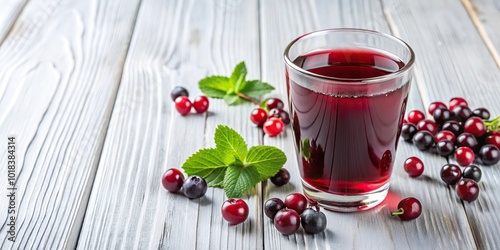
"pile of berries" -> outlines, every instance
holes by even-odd
[[[189,177],[185,180],[183,173],[179,170],[175,168],[169,168],[164,174],[162,178],[162,184],[166,190],[173,193],[177,193],[182,189],[183,194],[187,197],[191,199],[199,198],[205,195],[207,191],[207,183],[202,177],[194,175]]]
[[[263,128],[264,132],[271,137],[277,136],[283,131],[284,127],[290,123],[290,117],[288,113],[284,109],[284,103],[280,99],[276,98],[269,98],[263,103],[262,107],[255,108],[251,113],[250,119],[253,123],[259,127]]]
[[[274,225],[278,231],[284,235],[289,235],[295,233],[301,225],[306,233],[316,234],[325,230],[327,225],[327,220],[325,214],[321,212],[318,206],[308,208],[308,202],[304,195],[297,193],[292,193],[286,197],[284,202],[278,198],[272,198],[266,201],[264,205],[264,209],[265,215],[271,219],[274,223]]]
[[[445,164],[442,168],[440,174],[441,180],[448,185],[456,185],[455,190],[459,198],[466,201],[471,202],[477,199],[479,194],[479,189],[477,184],[480,180],[482,175],[481,169],[475,165],[470,165],[464,168],[463,170],[458,166],[454,164]],[[424,169],[424,164],[419,158],[412,156],[407,159],[404,163],[404,170],[408,173],[410,177],[418,177],[423,173]]]
[[[175,107],[178,112],[183,116],[189,114],[193,107],[197,113],[203,113],[207,111],[209,107],[209,101],[207,97],[203,95],[196,97],[192,103],[189,99],[189,93],[185,88],[180,86],[176,86],[171,92],[171,98],[175,103]]]
[[[470,109],[467,102],[462,98],[456,97],[451,99],[448,106],[441,102],[434,102],[429,105],[428,112],[433,116],[433,120],[427,119],[422,111],[416,110],[410,111],[402,127],[401,135],[404,140],[413,142],[416,147],[423,151],[431,150],[436,152],[440,155],[446,157],[454,154],[456,160],[459,165],[464,167],[473,163],[475,159],[480,161],[483,165],[494,165],[500,161],[500,117],[490,121],[490,114],[488,110],[484,108],[480,108],[473,110]]]

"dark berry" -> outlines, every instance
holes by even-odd
[[[193,102],[193,107],[197,113],[203,113],[207,111],[209,107],[209,101],[207,97],[203,95],[202,96],[198,96]]]
[[[277,198],[271,198],[266,201],[264,205],[264,212],[267,217],[273,220],[277,212],[286,207],[284,203],[281,199]]]
[[[401,136],[405,141],[411,141],[416,133],[417,133],[417,129],[416,125],[409,123],[407,123],[402,125]]]
[[[281,119],[272,117],[264,123],[263,128],[264,132],[271,137],[274,137],[280,134],[285,126],[282,120]]]
[[[443,181],[447,184],[449,185],[453,185],[457,183],[461,178],[462,177],[462,173],[461,168],[454,164],[445,164],[442,168],[440,172],[440,176]]]
[[[431,132],[432,135],[436,134],[438,130],[438,126],[435,121],[425,119],[423,120],[421,120],[417,125],[417,130],[419,131],[423,131],[423,130]]]
[[[277,174],[270,178],[271,182],[275,185],[278,186],[282,186],[288,183],[290,179],[290,174],[288,170],[284,168],[281,168],[278,172]]]
[[[420,121],[425,119],[425,116],[423,112],[419,110],[413,110],[409,112],[408,115],[407,119],[409,123],[411,123],[417,125]]]
[[[459,147],[467,147],[474,150],[475,149],[477,148],[478,144],[478,142],[476,138],[472,134],[465,132],[457,136],[455,144]]]
[[[444,108],[447,109],[447,107],[444,103],[440,102],[436,101],[438,102],[433,102],[429,105],[428,110],[428,111],[430,115],[434,115],[434,111],[440,108]]]
[[[284,209],[279,210],[276,214],[274,218],[274,224],[277,230],[284,235],[289,235],[295,233],[298,229],[300,225],[300,216],[295,210],[291,209],[284,208]]]
[[[177,86],[173,88],[171,92],[171,97],[174,102],[179,96],[184,96],[189,97],[189,93],[188,92],[185,88],[180,86]]]
[[[446,157],[454,153],[455,150],[454,143],[449,140],[440,140],[436,145],[436,149],[439,155],[445,157]]]
[[[460,106],[468,106],[468,104],[465,99],[464,99],[460,97],[455,97],[451,99],[449,103],[449,110],[453,110],[455,107]]]
[[[175,99],[175,107],[178,112],[182,115],[185,115],[189,113],[191,109],[192,105],[192,104],[188,98],[189,97],[184,96],[180,96]]]
[[[284,201],[286,207],[294,210],[299,214],[301,214],[307,207],[307,200],[304,195],[303,195],[299,193],[292,193],[287,196]]]
[[[314,209],[308,208],[301,215],[301,224],[303,228],[306,233],[314,234],[319,233],[325,230],[327,225],[327,221],[326,217],[324,213],[320,211],[315,211]]]
[[[473,135],[478,138],[482,136],[486,133],[486,126],[482,119],[478,117],[470,117],[464,124],[464,131],[469,133]]]
[[[475,116],[476,116],[484,120],[488,120],[490,118],[490,114],[488,110],[484,108],[478,108],[472,111],[474,117]]]
[[[420,159],[414,156],[410,157],[404,162],[404,168],[407,173],[412,177],[416,177],[420,176],[423,173],[424,169],[424,165]]]
[[[412,220],[417,218],[421,215],[422,209],[421,204],[419,200],[413,197],[409,197],[404,199],[399,202],[398,206],[398,210],[395,211],[391,213],[392,216],[396,216],[396,215],[400,217],[400,219],[405,221]]]
[[[280,99],[276,98],[269,98],[266,102],[266,106],[268,110],[274,109],[274,108],[278,109],[282,109],[284,108],[284,104]]]
[[[485,144],[487,145],[482,146],[480,150],[479,151],[479,156],[483,163],[488,166],[493,165],[494,165],[499,162],[500,158],[500,152],[498,148],[494,145],[490,144]]]
[[[498,148],[500,148],[500,131],[495,131],[487,133],[487,135],[485,139],[485,144],[490,144],[494,145]]]
[[[462,173],[463,178],[473,179],[474,181],[478,182],[480,181],[482,176],[482,172],[480,168],[474,165],[469,165],[471,166],[467,166],[463,171],[463,175]]]
[[[444,108],[439,108],[434,111],[433,116],[434,120],[436,123],[441,125],[452,118],[452,114],[446,107]]]
[[[289,115],[285,110],[281,109],[278,109],[274,108],[276,109],[271,109],[268,114],[269,119],[271,117],[280,118],[283,122],[286,126],[287,125],[290,123],[290,119]]]
[[[477,184],[474,180],[466,178],[464,178],[457,182],[455,189],[457,194],[459,198],[465,201],[471,202],[476,200],[478,198],[479,192],[479,188]]]
[[[207,191],[207,184],[206,182],[203,178],[199,176],[194,175],[189,177],[188,177],[185,181],[182,188],[185,196],[192,199],[197,198],[204,196]]]
[[[462,133],[463,132],[463,128],[459,122],[458,121],[450,120],[452,121],[448,121],[443,124],[442,129],[443,130],[452,132],[456,137]]]
[[[452,111],[455,118],[457,118],[459,122],[464,122],[469,118],[472,116],[472,112],[469,107],[460,105],[460,106],[455,107]]]
[[[465,147],[459,147],[455,152],[455,159],[460,166],[467,166],[471,164],[474,160],[474,153],[471,148]]]
[[[434,143],[434,138],[432,134],[428,131],[424,131],[419,131],[415,134],[413,138],[413,142],[417,148],[423,151],[429,150],[433,145]]]
[[[223,218],[227,221],[232,225],[236,225],[241,223],[245,221],[247,218],[249,214],[249,208],[247,204],[244,200],[232,198],[227,200],[223,203],[221,210]]]
[[[263,125],[267,120],[268,116],[267,117],[267,113],[264,109],[260,108],[255,108],[251,113],[250,117],[251,121],[259,127],[262,127]]]
[[[184,176],[180,170],[173,168],[169,168],[164,174],[162,178],[162,184],[166,190],[167,190],[174,193],[179,191],[182,187],[184,182]]]
[[[455,135],[450,131],[445,130],[441,130],[443,131],[438,132],[435,137],[435,141],[438,142],[442,140],[448,140],[454,143],[455,143],[456,139]]]

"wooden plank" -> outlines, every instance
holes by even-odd
[[[100,154],[117,89],[138,5],[138,1],[44,1],[32,0],[24,9],[0,49],[0,105],[2,109],[0,116],[0,137],[4,140],[9,136],[15,136],[17,141],[16,224],[16,243],[8,240],[8,213],[6,205],[0,208],[0,215],[3,219],[0,229],[0,249],[54,249],[73,248],[76,243]],[[0,182],[0,195],[5,198],[7,194],[7,182]],[[7,173],[7,164],[1,164],[2,173]],[[2,150],[1,159],[7,159],[6,151]]]
[[[13,0],[11,1],[4,1],[0,2],[0,44],[5,38],[14,24],[17,19],[25,6],[29,0]]]
[[[477,30],[483,39],[484,43],[488,48],[498,67],[500,67],[500,32],[498,28],[498,24],[500,23],[500,0],[462,0],[463,4],[468,12],[471,19],[476,27]]]
[[[422,77],[421,86],[424,91],[425,105],[434,100],[448,101],[451,97],[461,96],[467,99],[470,107],[487,107],[494,118],[500,114],[500,105],[498,101],[500,90],[497,86],[500,78],[500,72],[486,45],[478,33],[465,8],[459,1],[408,1],[400,4],[389,1],[384,1],[385,4],[393,4],[385,10],[392,15],[402,37],[413,45],[417,55]],[[490,249],[500,245],[500,240],[493,232],[499,232],[500,219],[498,215],[500,211],[500,194],[492,188],[499,185],[500,164],[489,167],[483,167],[483,179],[480,184],[481,193],[477,201],[470,203],[464,203],[470,225],[478,248],[483,249]],[[463,204],[454,193],[453,189],[450,189],[450,200],[454,205],[451,209],[457,209]],[[440,16],[439,21],[429,17]],[[447,198],[443,196],[440,205]]]
[[[249,104],[230,108],[220,100],[211,100],[208,114],[192,114],[182,117],[176,111],[169,94],[173,86],[180,85],[188,89],[192,99],[200,93],[196,83],[206,75],[219,74],[229,75],[238,61],[245,61],[249,70],[249,79],[257,78],[260,71],[258,50],[257,1],[222,2],[218,1],[164,1],[144,0],[141,5],[117,100],[113,113],[80,238],[78,248],[83,249],[95,248],[118,249],[142,248],[151,249],[258,249],[262,248],[262,211],[260,184],[244,197],[250,208],[250,216],[246,222],[237,226],[230,226],[222,219],[220,209],[226,199],[222,190],[210,188],[204,198],[191,200],[180,194],[169,194],[161,185],[161,175],[170,167],[180,168],[185,159],[202,147],[214,147],[213,136],[217,124],[225,124],[240,132],[250,146],[258,144],[260,135],[257,129],[251,127],[248,116],[253,106]]]
[[[267,218],[264,229],[265,247],[270,249],[305,248],[330,249],[395,249],[418,248],[441,248],[445,249],[474,248],[475,244],[463,207],[455,205],[454,196],[438,181],[440,168],[447,161],[443,158],[419,152],[413,145],[401,141],[397,155],[388,198],[378,207],[363,213],[345,214],[326,211],[328,226],[326,232],[316,235],[307,235],[301,229],[297,234],[287,237],[281,235]],[[373,29],[387,33],[393,32],[383,11],[392,8],[392,4],[383,4],[373,1],[312,1],[308,2],[290,1],[261,1],[262,53],[262,78],[266,81],[279,84],[279,89],[274,94],[285,100],[286,94],[284,75],[283,49],[292,39],[304,33],[320,29],[339,27],[353,27]],[[275,139],[264,137],[265,144],[275,145],[285,150],[289,160],[286,166],[292,174],[292,185],[277,188],[268,182],[264,187],[264,200],[271,197],[283,198],[289,193],[302,191],[295,157],[291,129],[287,128],[286,134]],[[395,209],[400,198],[414,196],[420,199],[424,207],[423,215],[415,221],[403,222],[390,216],[390,211]],[[406,158],[413,155],[423,158],[427,168],[423,176],[415,179],[409,178],[403,169],[403,163]],[[418,82],[425,79],[417,78],[412,87],[407,110],[418,109],[423,110],[423,103],[419,94]],[[288,11],[281,11],[286,4]],[[430,17],[434,12],[428,10]],[[401,30],[406,26],[398,26]],[[418,65],[417,70],[422,66]]]

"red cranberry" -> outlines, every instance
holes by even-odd
[[[225,201],[222,206],[221,210],[223,218],[227,221],[228,221],[230,225],[236,225],[241,223],[245,221],[248,217],[249,213],[249,209],[247,204],[244,200],[231,198],[231,199]]]
[[[175,99],[175,107],[178,112],[182,115],[185,115],[189,113],[191,109],[192,105],[192,104],[188,98],[189,97],[184,96],[180,96]]]
[[[284,201],[287,208],[293,209],[294,210],[300,215],[307,207],[307,200],[304,195],[303,195],[299,193],[292,193],[286,197]]]
[[[465,122],[464,127],[464,131],[469,133],[473,135],[478,138],[479,137],[480,137],[486,133],[486,126],[481,118],[477,117],[471,117]]]
[[[182,187],[184,182],[184,176],[181,171],[175,168],[169,168],[164,174],[162,178],[162,184],[166,190],[167,190],[174,193],[179,191]]]
[[[461,122],[465,122],[468,118],[472,116],[472,112],[469,107],[465,106],[456,106],[452,111],[454,115],[454,117],[460,121]]]
[[[478,185],[474,180],[466,178],[459,180],[455,187],[457,195],[458,195],[460,199],[470,202],[475,201],[478,197],[479,193],[479,189]]]
[[[445,164],[442,168],[440,172],[440,176],[443,181],[447,184],[449,185],[453,185],[457,183],[461,178],[462,176],[462,172],[460,168],[457,165],[453,164]]]
[[[284,108],[284,104],[280,99],[276,98],[269,98],[266,102],[266,106],[268,110],[274,109],[274,108],[278,109],[282,109]]]
[[[414,156],[410,157],[404,162],[404,168],[407,173],[412,177],[416,177],[420,176],[423,173],[424,169],[424,165],[422,161],[418,158]]]
[[[433,112],[439,108],[443,108],[447,109],[446,105],[444,103],[437,101],[435,102],[433,102],[429,105],[428,110],[429,114],[432,115],[435,113]]]
[[[473,150],[475,150],[476,149],[478,145],[478,141],[477,140],[472,134],[465,132],[461,134],[456,138],[456,145],[459,147],[467,147]]]
[[[262,127],[263,125],[267,120],[267,113],[264,109],[260,108],[256,108],[251,112],[250,119],[251,121],[259,127]]]
[[[438,132],[435,137],[435,141],[438,142],[442,140],[448,140],[454,143],[455,143],[456,139],[455,135],[450,131],[445,130],[441,130],[443,131]]]
[[[391,213],[392,216],[396,216],[396,215],[400,217],[400,219],[405,221],[412,220],[417,218],[421,215],[422,209],[422,208],[421,204],[419,200],[413,197],[409,197],[404,199],[399,202],[398,206],[398,210],[395,211]]]
[[[494,145],[498,148],[500,148],[500,131],[493,131],[488,133],[485,139],[485,144],[490,144]]]
[[[413,110],[409,112],[408,115],[407,119],[409,123],[411,123],[417,125],[420,121],[425,119],[425,116],[423,112],[419,110]]]
[[[277,230],[284,235],[289,235],[295,233],[298,229],[300,225],[300,216],[295,210],[291,209],[284,208],[284,209],[279,210],[276,214],[274,218],[274,224]]]
[[[281,119],[272,117],[264,123],[263,128],[264,132],[271,137],[274,137],[280,134],[285,126],[282,120]]]
[[[418,132],[423,130],[428,131],[432,134],[434,135],[438,131],[438,127],[436,123],[434,121],[425,119],[423,120],[421,120],[417,125]]]
[[[471,164],[474,160],[474,153],[471,148],[465,147],[459,147],[455,152],[455,158],[457,162],[460,166],[467,166]]]
[[[453,110],[455,107],[460,106],[468,106],[468,104],[464,98],[459,97],[455,97],[451,99],[449,103],[449,110]]]
[[[209,107],[209,101],[207,97],[203,95],[202,96],[198,96],[193,102],[193,107],[197,113],[203,113],[207,111]]]
[[[440,140],[436,145],[436,149],[439,155],[446,157],[454,153],[455,150],[454,143],[448,140]]]

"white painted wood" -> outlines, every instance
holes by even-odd
[[[3,41],[22,11],[28,0],[2,0],[0,3],[1,8],[0,9],[0,44],[2,40]]]
[[[300,229],[299,233],[291,236],[282,236],[267,219],[264,228],[266,238],[264,242],[266,248],[275,249],[281,248],[316,249],[376,249],[439,248],[444,249],[475,248],[474,240],[463,207],[456,205],[447,188],[439,182],[440,166],[446,163],[445,159],[437,156],[419,152],[413,145],[401,141],[395,163],[389,196],[381,205],[369,211],[351,214],[344,214],[325,211],[329,223],[325,233],[317,235],[307,235]],[[278,92],[273,93],[286,100],[286,92],[282,52],[287,43],[301,34],[319,29],[339,27],[353,27],[373,29],[388,33],[395,33],[390,26],[383,10],[394,6],[383,6],[380,2],[344,1],[340,2],[314,1],[305,2],[293,1],[264,1],[261,6],[262,23],[268,24],[262,26],[262,76],[265,81],[280,83]],[[264,137],[265,144],[275,145],[285,150],[289,159],[287,167],[292,173],[293,178],[292,185],[279,188],[268,182],[264,190],[264,200],[273,197],[283,198],[289,193],[302,191],[294,152],[291,128],[287,128],[286,134],[276,139]],[[403,222],[390,216],[390,211],[395,209],[400,199],[409,196],[417,197],[424,207],[423,215],[415,221]],[[424,176],[414,179],[407,176],[403,169],[403,160],[414,155],[421,157],[427,166]],[[413,84],[408,104],[408,110],[423,109],[422,102],[416,82],[421,79],[416,79]],[[287,11],[280,11],[286,3]],[[423,66],[417,65],[417,70]],[[405,29],[399,25],[398,29]]]
[[[138,1],[41,1],[33,0],[28,3],[0,48],[0,126],[1,148],[5,149],[7,135],[17,136],[17,193],[16,197],[17,211],[16,231],[17,235],[15,243],[7,240],[7,208],[5,204],[7,181],[2,181],[0,185],[1,206],[0,249],[51,249],[74,248],[96,169],[119,82],[123,64],[138,5]],[[1,172],[7,174],[7,164],[0,164]],[[2,150],[1,159],[6,159],[6,151]]]
[[[160,1],[146,0],[142,2],[116,102],[78,245],[79,249],[128,249],[133,248],[156,249],[261,249],[263,240],[261,190],[260,184],[244,197],[250,208],[250,218],[242,225],[230,226],[223,220],[220,209],[226,198],[222,190],[210,188],[204,198],[191,200],[182,195],[168,193],[161,185],[161,177],[168,168],[180,168],[185,159],[202,147],[214,147],[213,136],[217,124],[225,124],[240,132],[250,146],[259,144],[259,130],[251,126],[248,117],[253,105],[229,107],[221,100],[211,100],[208,114],[192,114],[182,117],[176,111],[169,94],[174,85],[186,86],[192,99],[200,93],[197,84],[199,80],[208,75],[217,74],[229,75],[237,62],[245,60],[249,71],[249,78],[258,78],[260,70],[259,63],[258,16],[257,1],[222,2],[218,1]]]
[[[475,27],[462,3],[455,1],[411,1],[399,2],[383,1],[387,6],[392,5],[386,9],[392,16],[403,38],[413,45],[418,57],[418,63],[421,67],[422,85],[425,92],[420,94],[426,97],[425,105],[434,100],[446,101],[455,96],[461,96],[467,99],[470,107],[488,107],[493,117],[500,115],[500,105],[498,101],[500,90],[497,86],[500,78],[500,72],[484,42],[476,31]],[[500,164],[488,167],[482,167],[483,173],[483,179],[480,184],[481,194],[476,202],[463,204],[477,247],[481,249],[494,249],[500,245],[500,241],[494,232],[498,232],[500,223],[500,193],[496,192],[495,187],[500,185]],[[455,205],[450,209],[458,209],[462,204],[450,187],[450,199]],[[431,17],[439,15],[439,21]],[[443,203],[437,203],[440,207]],[[459,246],[463,246],[462,242]]]

